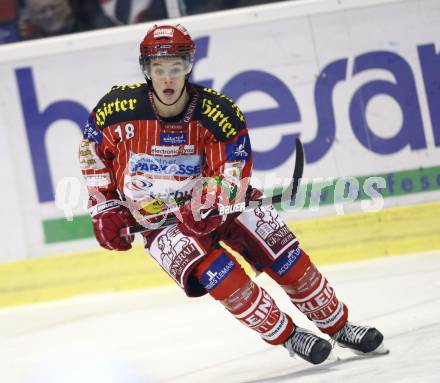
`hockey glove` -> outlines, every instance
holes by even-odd
[[[120,230],[125,227],[136,225],[137,223],[127,207],[120,205],[120,199],[116,192],[109,192],[102,194],[104,196],[103,201],[97,202],[92,196],[89,201],[89,211],[91,215],[94,233],[97,240],[101,247],[111,250],[124,251],[129,250],[134,239],[134,236],[124,237],[120,236]]]
[[[207,181],[201,181],[193,189],[190,201],[181,207],[179,211],[180,217],[178,215],[178,227],[183,234],[190,236],[204,236],[212,232],[222,225],[226,219],[226,216],[218,216],[206,217],[207,213],[212,209],[217,207],[223,201],[229,201],[228,197],[218,181],[212,178]]]
[[[203,214],[211,209],[197,209],[191,208],[192,204],[188,203],[180,208],[180,212],[182,221],[178,223],[179,230],[184,234],[188,236],[204,236],[212,232],[224,223],[226,216],[218,216],[203,218]]]

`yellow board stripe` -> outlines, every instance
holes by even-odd
[[[310,253],[317,264],[327,264],[356,261],[381,257],[435,250],[440,248],[440,203],[414,205],[409,207],[388,208],[376,213],[358,213],[342,216],[333,216],[292,223],[289,225],[301,241],[300,246]]]
[[[49,301],[86,293],[105,291],[119,291],[163,286],[174,283],[152,259],[145,254],[142,246],[138,245],[128,252],[110,252],[103,249],[59,256],[42,257],[26,260],[0,264],[0,307],[12,306],[31,303]],[[292,222],[289,225],[300,240],[302,247],[318,265],[362,260],[372,258],[440,249],[440,203],[431,203],[404,207],[385,209],[376,213],[358,213],[342,216],[335,216]]]

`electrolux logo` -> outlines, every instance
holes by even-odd
[[[168,146],[161,146],[153,145],[151,149],[151,154],[155,156],[172,156],[193,154],[195,153],[195,149],[194,145],[190,145]]]

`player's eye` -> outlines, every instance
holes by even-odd
[[[154,68],[153,73],[158,76],[163,76],[165,72],[162,68]]]
[[[177,76],[182,74],[183,73],[183,69],[180,67],[174,67],[176,68],[172,68],[171,73],[172,76]]]

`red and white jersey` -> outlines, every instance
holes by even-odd
[[[237,105],[225,96],[209,88],[203,88],[193,84],[189,84],[190,100],[182,114],[173,119],[164,119],[159,116],[155,107],[152,92],[145,83],[126,86],[115,86],[99,102],[91,114],[85,127],[79,155],[81,167],[90,195],[100,192],[117,191],[126,199],[140,203],[144,215],[159,213],[167,208],[170,200],[178,204],[190,198],[193,186],[202,177],[208,177],[215,180],[218,185],[228,185],[229,190],[251,175],[252,157],[250,142],[244,117]]]

